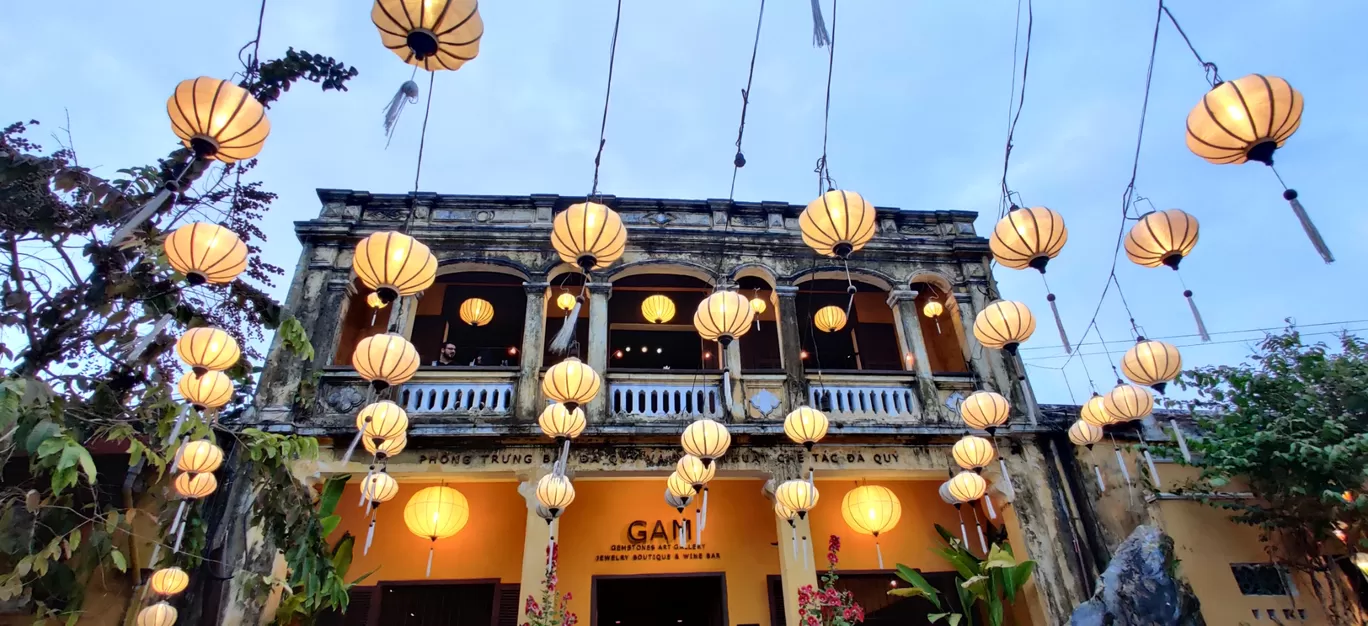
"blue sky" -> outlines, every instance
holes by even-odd
[[[1262,165],[1214,166],[1199,160],[1184,147],[1183,119],[1207,88],[1199,67],[1170,25],[1162,29],[1136,190],[1160,208],[1182,207],[1202,220],[1202,240],[1182,271],[1218,343],[1183,347],[1185,365],[1241,360],[1258,334],[1228,332],[1299,322],[1310,332],[1368,328],[1368,300],[1360,286],[1368,254],[1360,243],[1368,233],[1360,181],[1368,165],[1368,69],[1357,41],[1368,18],[1368,3],[1352,0],[1174,0],[1170,6],[1200,51],[1230,79],[1254,72],[1284,76],[1307,97],[1303,126],[1277,157],[1279,170],[1305,202],[1339,260],[1324,266],[1301,232],[1272,175]],[[1016,3],[844,0],[839,9],[829,155],[834,178],[881,206],[979,211],[978,232],[988,234],[998,205]],[[42,139],[62,126],[67,111],[80,161],[109,176],[116,168],[152,162],[174,145],[163,103],[178,80],[199,75],[226,76],[240,69],[235,54],[254,32],[258,3],[104,2],[67,2],[59,20],[40,2],[5,7],[6,33],[0,40],[0,122],[39,119]],[[480,57],[458,72],[438,75],[421,187],[442,193],[586,193],[591,182],[614,1],[488,0],[480,9],[487,26]],[[1110,265],[1135,138],[1156,4],[1064,0],[1037,3],[1030,75],[1009,181],[1029,205],[1048,205],[1064,214],[1072,237],[1048,274],[1074,342],[1092,313]],[[621,196],[725,198],[758,1],[702,0],[684,3],[625,0],[600,188]],[[361,70],[346,94],[299,89],[270,111],[273,129],[257,173],[281,197],[266,219],[267,259],[292,271],[298,251],[289,223],[316,215],[318,186],[401,193],[411,187],[421,109],[411,107],[388,150],[380,126],[380,110],[411,71],[379,43],[366,2],[268,1],[261,55],[272,59],[290,46],[339,58]],[[746,131],[747,165],[737,181],[736,199],[807,202],[816,192],[813,164],[820,153],[826,51],[812,48],[809,4],[801,0],[768,0]],[[1150,337],[1182,336],[1194,333],[1177,281],[1168,270],[1140,268],[1122,260],[1118,275],[1138,321]],[[1059,366],[1064,362],[1035,273],[998,270],[1003,293],[1033,306],[1041,325],[1024,350],[1038,397],[1048,403],[1070,401]],[[1129,330],[1120,301],[1111,296],[1103,306],[1099,326],[1118,358]],[[1113,378],[1100,345],[1082,347],[1099,388]],[[1077,358],[1065,368],[1077,399],[1085,399],[1087,380]]]

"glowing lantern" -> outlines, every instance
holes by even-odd
[[[180,226],[165,239],[163,246],[169,264],[177,271],[186,276],[187,282],[192,285],[230,283],[247,267],[248,248],[235,233],[219,225],[203,222],[196,222]]]
[[[944,305],[940,302],[935,300],[931,300],[924,305],[923,310],[924,315],[929,318],[938,318],[944,311]]]
[[[558,296],[555,301],[558,308],[564,311],[569,312],[574,308],[576,300],[575,296],[567,292],[565,292]]]
[[[1133,262],[1144,267],[1154,268],[1162,265],[1177,270],[1181,260],[1191,252],[1199,239],[1199,223],[1193,216],[1177,208],[1147,213],[1141,217],[1128,233],[1124,242],[1127,256]]]
[[[845,327],[847,321],[847,317],[845,313],[840,307],[834,306],[825,306],[818,310],[814,315],[814,323],[817,329],[827,333],[838,331]]]
[[[561,443],[568,439],[575,439],[586,429],[587,421],[583,410],[577,407],[573,410],[567,409],[565,405],[558,402],[549,405],[539,416],[538,423],[542,431],[545,435],[554,439],[557,443]]]
[[[372,20],[380,34],[382,43],[407,63],[430,71],[439,69],[456,70],[478,55],[483,26],[478,10],[478,0],[375,0],[372,11]]]
[[[412,533],[421,537],[429,538],[431,542],[426,574],[430,577],[433,551],[436,540],[452,536],[459,532],[468,522],[470,511],[468,502],[464,495],[454,489],[443,485],[425,488],[414,494],[406,504],[404,512],[405,523]]]
[[[182,397],[187,401],[197,410],[216,409],[226,405],[231,398],[234,390],[233,383],[229,377],[221,372],[215,371],[209,371],[202,375],[198,375],[191,371],[183,374],[178,383],[177,388]]]
[[[181,471],[192,474],[213,472],[219,468],[224,458],[224,452],[220,447],[207,440],[197,440],[185,443],[179,450],[177,467]]]
[[[751,308],[756,316],[764,313],[767,309],[767,303],[763,298],[755,297],[749,300]]]
[[[964,422],[971,428],[986,430],[990,435],[994,434],[996,429],[1008,422],[1010,406],[1007,400],[998,393],[987,391],[980,391],[972,394],[960,403],[959,412]]]
[[[1079,446],[1084,446],[1091,450],[1092,446],[1102,440],[1104,433],[1103,429],[1080,419],[1074,422],[1069,428],[1067,433],[1071,442]]]
[[[1000,300],[987,305],[976,317],[973,327],[973,333],[980,343],[989,348],[1002,349],[1014,355],[1019,344],[1029,339],[1035,329],[1035,319],[1025,304],[1012,301]]]
[[[980,499],[987,493],[987,481],[977,473],[969,471],[962,471],[950,479],[947,489],[950,494],[963,504]]]
[[[177,610],[169,604],[163,601],[151,605],[141,610],[138,614],[135,621],[136,626],[173,626],[178,616]]]
[[[154,593],[164,596],[172,596],[180,593],[188,587],[189,578],[187,573],[179,567],[172,566],[160,569],[154,572],[149,580],[149,585]]]
[[[731,440],[730,434],[724,425],[713,420],[704,418],[691,423],[685,430],[681,438],[681,443],[685,452],[699,458],[706,468],[716,459],[724,455],[729,447]]]
[[[693,319],[694,326],[704,340],[720,342],[725,348],[734,339],[742,336],[750,329],[755,314],[748,301],[744,296],[732,291],[718,291],[708,296],[699,304]]]
[[[378,444],[375,440],[368,438],[362,438],[362,444],[364,449],[378,460],[383,460],[387,458],[391,458],[403,451],[406,447],[407,441],[406,435],[402,435],[397,437],[381,440]]]
[[[1274,152],[1299,128],[1304,104],[1301,94],[1282,78],[1251,74],[1241,78],[1216,84],[1191,111],[1187,120],[1187,146],[1199,157],[1216,164],[1239,164],[1253,160],[1272,167]],[[1295,190],[1285,188],[1283,196],[1290,204],[1304,231],[1326,263],[1334,262],[1333,255],[1302,205]]]
[[[1013,207],[996,225],[990,239],[990,249],[995,260],[1004,266],[1013,269],[1034,268],[1043,274],[1048,261],[1058,255],[1067,240],[1068,232],[1061,214],[1045,207],[1022,208]]]
[[[701,489],[714,478],[717,466],[710,464],[705,465],[697,456],[686,454],[677,462],[675,474],[679,476],[689,484],[696,491]]]
[[[229,164],[256,156],[261,150],[270,131],[270,125],[263,106],[246,90],[229,81],[204,76],[180,82],[166,104],[173,131],[187,148],[192,149],[199,158],[213,158]]]
[[[844,495],[841,507],[843,518],[850,528],[860,534],[871,535],[877,538],[881,534],[893,529],[900,519],[902,507],[896,495],[888,488],[876,485],[864,485],[854,488]]]
[[[676,308],[672,300],[666,296],[662,295],[653,295],[646,298],[643,302],[641,308],[644,317],[650,322],[658,324],[662,324],[670,321],[675,316]]]
[[[829,419],[820,411],[806,406],[802,406],[787,415],[784,421],[784,432],[794,442],[803,445],[809,452],[815,443],[819,442],[827,433],[829,425]]]
[[[381,309],[389,305],[376,292],[372,292],[366,295],[366,302],[369,307],[376,309]]]
[[[592,270],[605,268],[621,257],[625,249],[627,232],[618,214],[603,204],[591,202],[573,204],[555,216],[553,221],[552,244],[563,262],[577,265],[586,273]]]
[[[987,439],[980,437],[969,435],[959,440],[952,448],[952,455],[956,463],[963,469],[979,472],[994,459],[995,453],[991,442]]]
[[[364,338],[357,345],[352,357],[352,364],[360,376],[369,381],[376,391],[381,391],[393,385],[399,385],[411,379],[418,369],[419,359],[417,351],[411,343],[400,335],[392,333],[383,333]]]
[[[574,357],[569,357],[553,366],[547,371],[542,383],[542,391],[547,397],[564,405],[570,411],[592,400],[599,391],[601,384],[600,376],[591,368]]]
[[[361,489],[364,499],[374,506],[390,501],[397,495],[399,487],[397,481],[386,472],[380,471],[368,475],[363,482]]]
[[[777,517],[785,521],[788,521],[792,526],[794,517],[796,517],[797,513],[780,502],[776,500],[773,507],[775,513]]]
[[[485,300],[478,298],[471,298],[464,301],[459,308],[459,315],[461,319],[469,325],[478,327],[488,324],[494,318],[494,309],[492,304]]]
[[[1094,393],[1090,399],[1084,404],[1080,411],[1080,417],[1081,421],[1100,428],[1119,422],[1107,412],[1104,396]]]
[[[1152,413],[1154,401],[1148,390],[1137,385],[1119,384],[1104,396],[1104,405],[1106,412],[1118,422],[1122,422],[1140,420]]]
[[[377,448],[386,440],[405,437],[409,424],[409,420],[405,411],[394,402],[383,400],[365,406],[358,414],[356,422],[363,438],[372,441]]]
[[[178,339],[176,346],[177,355],[199,375],[209,370],[224,371],[237,363],[241,355],[240,349],[235,339],[224,330],[211,327],[200,327],[190,329]]]
[[[677,496],[667,488],[664,492],[664,498],[667,505],[676,509],[681,515],[691,500],[688,498],[681,498]]]
[[[1239,164],[1251,160],[1271,165],[1273,153],[1299,128],[1304,104],[1301,94],[1284,79],[1252,74],[1241,78],[1216,85],[1189,114],[1187,121],[1187,146],[1198,156],[1215,164]]]
[[[417,294],[434,283],[437,264],[436,259],[427,246],[408,235],[392,231],[374,233],[357,243],[352,262],[352,268],[365,286],[373,290],[383,302],[390,303],[399,297]]]
[[[538,482],[536,493],[537,501],[550,512],[553,518],[558,517],[573,501],[575,497],[575,491],[570,479],[563,475],[549,474],[542,477]]]
[[[677,471],[672,473],[667,480],[667,490],[676,497],[682,499],[687,499],[691,498],[698,493],[698,490],[692,486],[692,482],[688,479],[682,476]]]
[[[865,246],[875,234],[875,209],[857,193],[849,191],[831,190],[809,204],[800,215],[799,224],[803,241],[820,255],[843,258]]]
[[[776,501],[780,503],[786,508],[795,512],[800,519],[805,518],[807,512],[816,506],[819,498],[819,492],[813,484],[805,480],[789,480],[780,484],[775,491]]]
[[[177,475],[173,483],[173,490],[184,499],[200,499],[213,493],[217,488],[217,481],[213,473],[182,473]]]
[[[1128,379],[1137,384],[1148,386],[1163,394],[1168,382],[1176,378],[1181,369],[1181,357],[1177,348],[1171,344],[1162,341],[1148,340],[1140,337],[1137,343],[1126,352],[1121,361],[1122,371]]]

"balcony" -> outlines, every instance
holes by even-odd
[[[609,372],[607,379],[607,409],[610,421],[687,421],[704,417],[720,419],[726,412],[726,400],[721,389],[721,375],[713,372],[663,374],[659,373]]]
[[[512,417],[518,369],[513,367],[447,368],[425,368],[420,370],[411,380],[385,396],[402,406],[415,421],[435,418],[503,419]],[[320,381],[318,399],[324,421],[329,423],[354,414],[369,397],[367,384],[349,368],[331,368]]]
[[[918,403],[912,375],[903,373],[875,374],[871,372],[847,373],[808,375],[809,388],[808,401],[810,405],[818,408],[837,421],[885,420],[889,419],[910,420],[921,419],[921,409]]]

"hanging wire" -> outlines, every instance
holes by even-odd
[[[1097,319],[1103,304],[1112,285],[1116,285],[1119,292],[1120,286],[1116,278],[1116,270],[1125,234],[1130,210],[1135,194],[1135,186],[1144,133],[1160,28],[1165,10],[1161,0],[1157,8],[1146,75],[1144,93],[1130,178],[1122,196],[1122,213],[1120,226],[1116,239],[1109,273],[1092,315],[1082,336],[1086,337],[1089,330],[1098,331]],[[1098,335],[1101,341],[1100,331]]]
[[[1161,1],[1160,6],[1161,12],[1168,17],[1169,20],[1180,35],[1195,58],[1201,64],[1208,81],[1213,88],[1223,82],[1219,75],[1218,69],[1216,64],[1206,61],[1198,52],[1187,35],[1168,8]]]
[[[834,189],[835,185],[830,176],[827,151],[828,147],[831,89],[834,64],[834,57],[837,29],[837,17],[836,12],[838,0],[832,0],[830,39],[828,46],[828,70],[826,86],[823,128],[822,154],[818,160],[815,170],[818,176],[818,190],[817,194],[820,198],[824,192],[823,184],[830,189]]]
[[[619,30],[622,4],[622,0],[618,0],[616,10],[610,52],[608,71],[600,133],[600,138],[594,162],[594,169],[592,187],[589,196],[594,197],[598,195],[599,172],[601,159],[606,141],[606,125],[608,116],[616,48]]]
[[[741,93],[743,103],[741,111],[740,121],[736,143],[737,152],[733,162],[734,167],[729,194],[729,199],[734,199],[735,186],[739,170],[746,162],[742,150],[742,143],[749,100],[758,50],[763,19],[765,0],[760,0],[755,36],[749,68],[746,88]]]
[[[998,219],[1004,217],[1011,202],[1011,192],[1008,185],[1007,176],[1013,144],[1014,132],[1024,104],[1029,66],[1029,60],[1033,28],[1033,7],[1032,0],[1027,0],[1027,27],[1019,94],[1016,89],[1017,45],[1020,29],[1020,0],[1018,0],[1017,11],[1014,33],[1013,68],[1008,111],[1010,121],[1004,151],[1004,161],[1001,185],[1002,199],[1000,203]],[[1018,99],[1014,114],[1012,110],[1012,96]]]
[[[417,205],[417,197],[420,187],[421,172],[425,147],[426,132],[430,114],[433,95],[433,88],[435,84],[435,72],[429,72],[430,77],[424,116],[420,134],[420,140],[415,170],[413,196],[410,200],[410,207],[402,228],[401,232],[407,234],[415,217]]]

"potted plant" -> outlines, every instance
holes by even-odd
[[[1014,604],[1018,593],[1033,573],[1036,563],[1030,560],[1017,562],[1008,543],[993,543],[986,558],[980,558],[969,551],[965,545],[940,525],[935,528],[947,545],[934,551],[952,565],[957,575],[955,588],[963,613],[947,612],[928,614],[929,622],[936,623],[944,619],[949,626],[973,626],[975,607],[980,607],[986,616],[989,626],[1001,626],[1004,619],[1005,607]],[[925,597],[939,610],[947,608],[942,606],[940,592],[915,570],[898,563],[896,575],[912,587],[891,589],[889,595],[905,597]]]

